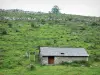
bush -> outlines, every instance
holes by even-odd
[[[39,24],[38,26],[37,23],[31,23],[31,27],[34,28],[39,28]]]
[[[74,67],[83,66],[87,66],[88,67],[92,64],[90,62],[84,61],[75,61],[71,62],[63,62],[60,64],[65,65],[69,66],[67,65],[72,66],[76,66]]]
[[[61,65],[70,65],[72,63],[70,62],[62,62]]]
[[[7,34],[7,30],[4,28],[0,28],[0,34],[5,35]]]
[[[100,24],[96,22],[92,22],[91,25],[92,26],[100,26]]]
[[[17,64],[17,61],[9,59],[10,60],[5,60],[2,65],[4,69],[5,68],[12,69],[16,67],[17,66],[16,62]]]
[[[8,24],[9,28],[12,28],[12,24],[10,23]]]
[[[3,65],[3,69],[4,68],[12,69],[17,66],[14,64],[8,63],[4,63]]]
[[[18,60],[17,63],[17,65],[21,65],[22,67],[23,64],[21,60]]]
[[[94,61],[99,62],[100,60],[100,55],[95,55],[94,57]]]
[[[35,70],[36,69],[35,65],[31,64],[30,63],[27,67],[27,69],[31,71],[31,70]]]
[[[91,54],[94,54],[90,56],[90,60],[93,62],[100,62],[100,55],[95,53],[95,52]]]
[[[17,29],[14,31],[19,32],[21,31]]]

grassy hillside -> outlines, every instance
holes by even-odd
[[[0,75],[66,75],[64,74],[71,75],[99,75],[100,73],[100,29],[100,17],[91,17],[75,15],[61,14],[58,15],[49,13],[38,13],[21,11],[1,10],[0,13]],[[39,62],[38,56],[39,48],[40,46],[65,47],[84,47],[88,52],[90,56],[89,59],[88,63],[91,65],[87,66],[85,66],[79,65],[81,66],[69,65],[65,64],[52,66],[41,66]],[[35,56],[32,52],[36,52],[36,58]],[[27,53],[30,53],[30,57],[27,56]]]

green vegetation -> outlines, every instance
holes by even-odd
[[[91,65],[92,64],[88,61],[75,61],[71,62],[62,62],[61,65],[72,66],[79,67],[83,66],[90,67]]]
[[[9,10],[2,10],[1,8],[0,13],[0,75],[66,75],[99,75],[100,73],[100,17],[78,16],[80,15],[59,14],[48,13],[36,12],[32,12],[15,9]],[[90,56],[88,62],[74,62],[70,64],[66,63],[63,63],[63,65],[45,66],[40,65],[38,57],[39,49],[40,46],[44,46],[61,47],[84,47],[88,52]],[[79,65],[84,65],[85,63],[85,66],[81,66]]]
[[[52,11],[51,12],[55,14],[59,14],[60,13],[59,9],[60,10],[58,6],[56,4],[52,9]]]

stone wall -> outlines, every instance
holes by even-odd
[[[58,64],[63,62],[67,62],[78,61],[85,60],[83,61],[88,61],[88,57],[56,57],[58,56],[54,57],[54,64]],[[48,57],[41,57],[41,62],[42,66],[43,64],[48,65]]]
[[[58,64],[63,62],[67,62],[78,61],[85,60],[83,61],[88,61],[88,57],[55,57],[54,61],[55,63],[53,64]]]
[[[42,66],[43,64],[48,65],[48,57],[43,57],[42,56],[41,61]]]

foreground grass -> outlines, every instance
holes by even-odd
[[[99,75],[100,73],[100,66],[98,67],[78,67],[64,66],[58,65],[60,66],[36,66],[36,69],[32,71],[29,71],[23,67],[17,67],[14,69],[8,69],[0,70],[0,75]]]

